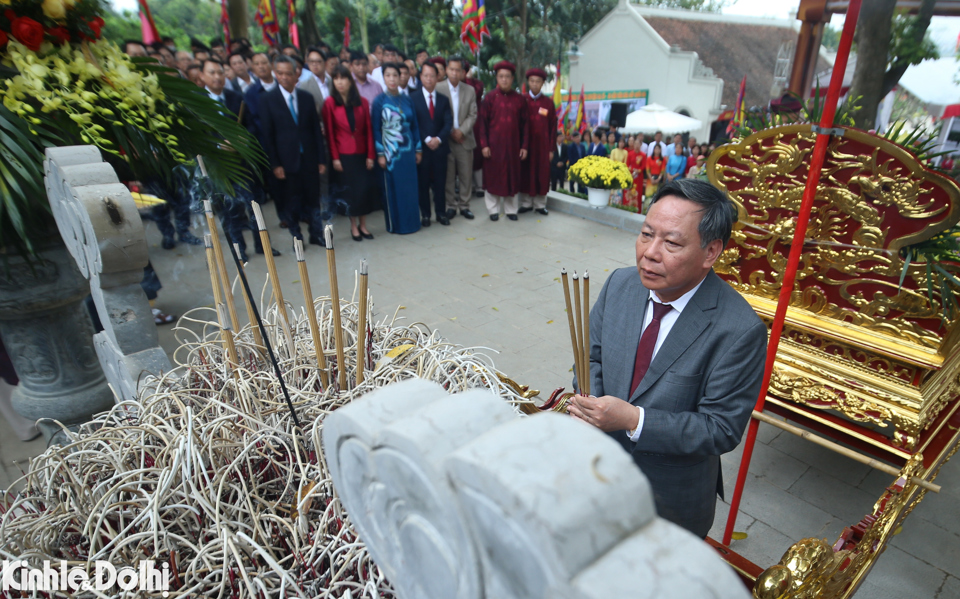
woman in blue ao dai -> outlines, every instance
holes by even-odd
[[[384,192],[384,209],[387,231],[391,233],[404,234],[414,233],[420,229],[417,171],[416,166],[421,161],[421,146],[414,106],[409,97],[400,93],[399,88],[400,75],[398,65],[390,63],[383,66],[383,75],[387,90],[374,100],[372,111],[372,123],[374,140]]]

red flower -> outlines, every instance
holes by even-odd
[[[7,44],[8,40],[8,38],[5,32],[1,31],[0,32],[0,47],[1,47]]]
[[[44,30],[42,25],[38,22],[28,17],[16,17],[11,24],[11,35],[29,49],[34,52],[38,51],[43,40],[44,36]]]
[[[56,27],[50,28],[47,30],[47,34],[52,37],[56,40],[57,44],[62,45],[68,43],[70,40],[70,34],[68,30],[63,26],[58,26]]]
[[[101,35],[101,31],[105,23],[103,19],[98,16],[91,20],[88,24],[94,34],[94,39],[99,39]]]

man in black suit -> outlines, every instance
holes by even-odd
[[[551,163],[550,187],[553,192],[562,187],[565,180],[568,156],[568,146],[564,143],[565,139],[564,133],[557,133],[555,146]]]
[[[294,238],[303,239],[299,224],[303,219],[309,223],[309,243],[324,246],[323,227],[320,204],[320,174],[325,172],[326,148],[313,98],[310,93],[297,88],[297,63],[291,58],[279,55],[274,63],[274,70],[279,86],[260,96],[259,114],[264,148],[286,203],[289,229]]]
[[[221,214],[223,227],[229,242],[239,244],[241,260],[247,262],[246,245],[243,234],[244,229],[253,230],[248,214],[248,210],[253,199],[253,177],[248,177],[244,183],[234,185],[234,194],[224,194]],[[225,86],[226,80],[223,65],[217,58],[208,58],[202,62],[202,78],[208,97],[224,106],[222,113],[235,118],[241,114],[243,99],[241,95]],[[264,250],[258,234],[254,233],[253,236],[256,252],[262,254]]]
[[[422,88],[411,93],[417,119],[422,149],[422,159],[418,166],[419,201],[420,205],[422,226],[426,227],[430,225],[430,193],[432,190],[437,223],[449,225],[450,221],[446,214],[446,183],[447,157],[450,151],[449,138],[452,127],[452,110],[449,99],[436,91],[438,69],[433,63],[427,62],[422,66],[421,78]]]
[[[568,169],[587,154],[580,140],[580,132],[574,131],[571,136],[571,142],[567,147],[567,160],[564,168]],[[586,187],[577,183],[577,190],[579,193],[586,194]],[[575,183],[571,180],[569,184],[570,191],[573,192]]]

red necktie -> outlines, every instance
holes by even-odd
[[[651,364],[660,329],[661,319],[672,310],[672,305],[653,301],[653,318],[642,334],[638,345],[633,376],[630,389],[632,395],[639,385]]]
[[[434,104],[432,94],[431,92],[429,95],[429,110],[431,118],[432,120],[434,117]]]

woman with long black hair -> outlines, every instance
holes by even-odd
[[[322,116],[333,163],[330,184],[330,197],[336,210],[350,218],[352,238],[357,241],[374,238],[366,227],[365,216],[381,207],[379,191],[373,171],[375,154],[370,117],[370,109],[366,99],[361,97],[349,69],[341,65],[332,73],[330,94],[323,105]]]

